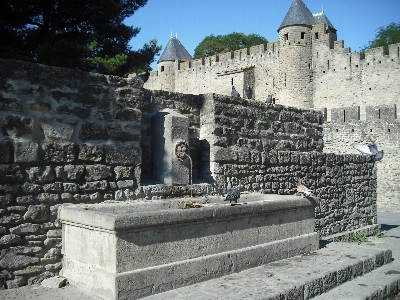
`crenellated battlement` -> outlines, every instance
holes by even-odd
[[[350,124],[355,122],[364,121],[371,122],[378,121],[387,122],[385,121],[394,122],[398,122],[397,113],[397,108],[396,103],[392,105],[382,105],[359,107],[361,106],[343,107],[333,108],[329,109],[325,108],[319,109],[323,112],[325,119],[329,122],[337,124],[343,124],[348,123]],[[361,115],[362,109],[364,112],[365,120],[361,120]],[[327,118],[327,114],[331,113],[330,114],[330,118]]]

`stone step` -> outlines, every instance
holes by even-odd
[[[384,249],[366,244],[346,243],[336,243],[332,242],[317,251],[275,262],[219,278],[149,296],[143,299],[151,300],[178,299],[202,300],[207,299],[297,299],[309,299],[330,291],[346,282],[360,278],[373,273],[371,271],[380,269],[384,265],[392,261],[392,250]],[[332,294],[327,299],[335,299],[337,294]],[[392,276],[391,275],[388,283],[391,287]]]
[[[344,299],[358,300],[371,299],[383,299],[390,295],[397,295],[400,290],[400,263],[389,263],[370,272],[345,283],[325,293],[314,298],[316,300],[329,300],[333,299],[337,300]]]

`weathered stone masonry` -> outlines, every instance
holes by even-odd
[[[237,186],[243,191],[282,194],[295,194],[297,176],[303,179],[321,200],[316,210],[316,229],[324,236],[364,227],[369,223],[376,223],[376,176],[373,162],[360,155],[339,155],[323,153],[323,113],[212,94],[202,95],[188,95],[159,91],[150,91],[142,88],[143,82],[136,78],[127,79],[9,60],[0,60],[0,248],[0,288],[11,288],[40,281],[46,277],[56,275],[61,268],[61,227],[56,215],[59,205],[69,203],[97,203],[106,200],[123,200],[159,196],[165,197],[178,196],[188,192],[187,187],[173,187],[169,189],[153,183],[151,164],[151,117],[164,108],[170,108],[189,118],[189,143],[194,165],[195,194],[210,193],[225,193],[228,187]]]

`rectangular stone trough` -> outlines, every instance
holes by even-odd
[[[65,206],[59,210],[59,217],[63,224],[63,275],[74,285],[105,299],[134,299],[236,272],[270,262],[287,258],[318,249],[319,237],[314,231],[314,202],[297,196],[249,194],[242,196],[238,205],[231,205],[220,198],[191,198],[167,200],[141,200],[119,203]]]

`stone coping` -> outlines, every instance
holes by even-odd
[[[233,218],[240,216],[264,213],[266,214],[278,211],[285,211],[293,209],[312,207],[316,205],[316,201],[312,198],[303,198],[298,196],[284,195],[246,194],[241,197],[239,204],[230,204],[226,202],[220,197],[204,197],[184,198],[165,200],[143,200],[129,201],[121,203],[109,203],[74,205],[62,206],[59,212],[59,219],[64,223],[75,223],[100,229],[114,231],[137,229],[155,226],[162,226],[171,225],[184,222],[202,222],[217,221],[222,219]],[[199,207],[195,208],[185,209],[185,204],[189,207]]]

